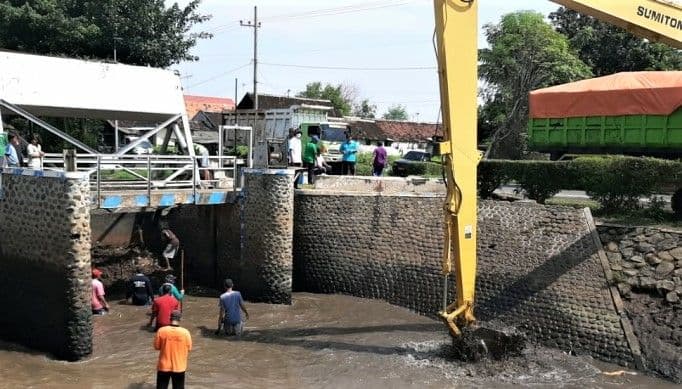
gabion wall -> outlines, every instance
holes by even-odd
[[[3,303],[5,313],[0,316],[0,337],[34,348],[50,352],[61,359],[77,360],[90,354],[92,349],[92,325],[90,301],[91,286],[90,249],[90,218],[88,181],[77,177],[35,177],[12,173],[13,169],[7,169],[2,176],[2,187],[3,197],[0,203],[0,299]]]
[[[532,339],[546,345],[626,365],[633,365],[633,352],[627,341],[598,254],[599,245],[591,231],[584,211],[563,207],[548,207],[540,205],[485,201],[479,205],[478,277],[476,314],[479,320],[499,319],[521,329]],[[294,268],[295,290],[329,293],[341,293],[385,300],[431,316],[441,309],[443,277],[440,273],[441,248],[443,240],[442,195],[399,196],[347,194],[302,190],[295,195]]]

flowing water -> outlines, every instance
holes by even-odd
[[[246,333],[240,340],[213,335],[217,322],[217,298],[187,296],[181,325],[190,330],[194,342],[187,373],[187,386],[194,388],[228,387],[239,388],[368,388],[379,387],[402,388],[414,387],[455,388],[524,387],[605,388],[627,387],[675,388],[674,384],[630,371],[616,376],[608,376],[602,373],[623,370],[619,366],[604,364],[585,357],[572,357],[559,351],[540,348],[529,348],[523,356],[502,362],[483,362],[468,364],[452,360],[449,353],[451,341],[443,324],[383,302],[344,296],[297,293],[291,306],[260,304],[246,304],[252,318],[246,323]],[[148,309],[112,303],[111,314],[95,318],[94,353],[86,360],[74,363],[56,361],[41,353],[32,352],[12,344],[0,343],[0,388],[154,388],[157,352],[152,347],[153,333],[146,329]]]

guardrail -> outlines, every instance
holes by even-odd
[[[90,178],[91,190],[97,193],[98,203],[103,192],[137,191],[146,193],[150,202],[152,193],[179,190],[191,190],[196,197],[197,190],[208,189],[239,190],[242,185],[239,169],[246,166],[246,160],[230,156],[211,156],[207,157],[180,155],[154,155],[78,154],[76,158],[76,170],[87,173]],[[43,159],[43,170],[64,171],[64,158],[62,154],[48,153]]]

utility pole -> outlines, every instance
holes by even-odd
[[[257,18],[257,8],[258,7],[254,6],[254,18],[253,23],[250,21],[244,22],[240,20],[240,25],[243,27],[248,27],[253,28],[254,32],[254,44],[253,67],[253,85],[254,105],[254,109],[258,109],[257,81],[257,32],[261,25]]]
[[[235,109],[238,102],[238,78],[235,78],[234,88],[234,92],[235,100],[234,99],[235,105]]]

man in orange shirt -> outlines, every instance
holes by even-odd
[[[181,312],[175,309],[171,314],[171,322],[170,326],[164,326],[157,331],[154,342],[154,348],[160,351],[157,367],[157,389],[167,389],[171,379],[173,389],[184,389],[185,373],[187,365],[188,354],[192,347],[192,340],[189,331],[179,326],[179,322],[181,318]]]

